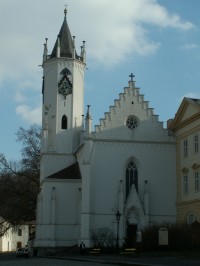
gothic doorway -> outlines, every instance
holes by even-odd
[[[126,245],[127,243],[127,247],[132,248],[136,246],[136,238],[137,228],[137,224],[129,224],[128,222],[127,227],[127,232],[126,237],[127,241]]]

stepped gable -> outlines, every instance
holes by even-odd
[[[134,115],[139,116],[138,114],[138,110],[141,109],[145,111],[146,116],[150,118],[153,122],[154,121],[158,122],[161,127],[163,128],[163,122],[159,121],[159,116],[155,114],[154,113],[154,109],[149,107],[149,101],[144,100],[144,95],[139,93],[140,89],[141,88],[135,87],[135,82],[133,81],[129,81],[129,85],[128,87],[124,87],[124,91],[123,93],[119,93],[119,99],[115,99],[114,101],[114,105],[109,107],[109,112],[105,112],[105,117],[100,119],[100,123],[99,125],[95,125],[95,133],[97,133],[106,130],[111,127],[110,126],[111,122],[116,115],[120,113],[120,108],[121,110],[124,108],[123,112],[125,116]],[[126,107],[126,112],[124,107]],[[127,107],[130,106],[131,108]]]

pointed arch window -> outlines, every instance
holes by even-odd
[[[138,192],[138,171],[135,163],[132,159],[127,165],[126,170],[126,199],[128,196],[129,192],[132,185],[133,184],[134,184],[137,192]]]
[[[61,122],[61,129],[67,129],[67,116],[65,115],[63,115]]]

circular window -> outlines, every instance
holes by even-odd
[[[138,126],[138,122],[137,118],[133,116],[129,116],[126,122],[126,126],[131,130],[133,130]]]

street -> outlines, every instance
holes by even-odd
[[[21,266],[25,265],[32,266],[63,266],[61,265],[70,266],[101,266],[99,265],[103,266],[110,265],[108,264],[101,264],[93,262],[74,261],[58,259],[39,258],[27,258],[29,259],[21,258],[11,258],[13,259],[4,260],[0,260],[0,265],[3,266]]]
[[[198,258],[186,257],[180,254],[179,256],[143,257],[125,257],[116,255],[112,255],[90,256],[84,256],[76,255],[78,256],[68,257],[64,256],[59,258],[41,258],[37,257],[25,258],[23,257],[17,258],[14,252],[3,253],[3,251],[0,255],[0,266],[21,266],[25,265],[32,266],[63,266],[61,265],[70,266],[107,266],[109,265],[118,266],[132,265],[139,266],[137,265],[144,266],[200,266],[200,259]]]

